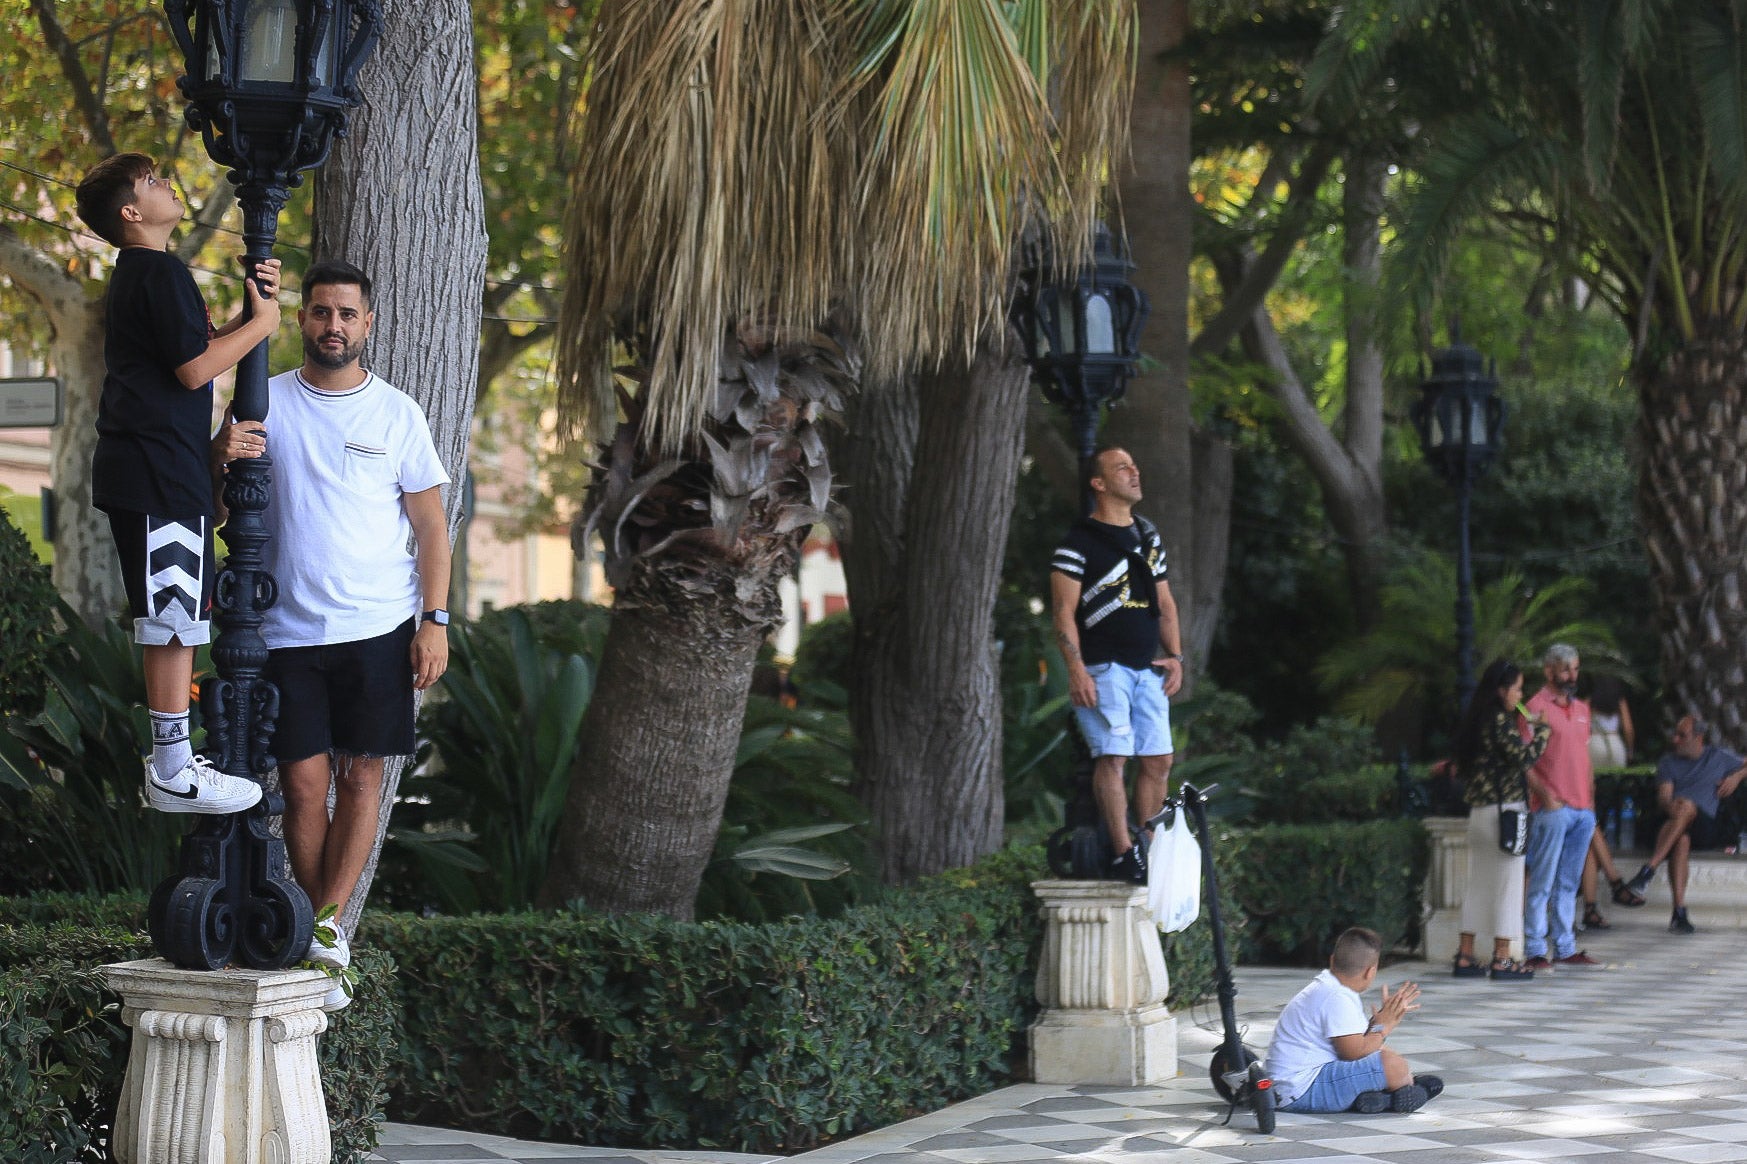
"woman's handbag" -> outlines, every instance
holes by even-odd
[[[1526,851],[1529,829],[1529,814],[1525,810],[1507,808],[1501,803],[1498,808],[1499,820],[1499,847],[1504,854],[1521,857]]]

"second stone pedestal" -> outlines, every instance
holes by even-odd
[[[1118,882],[1049,880],[1032,883],[1041,902],[1046,930],[1035,990],[1044,1009],[1029,1031],[1032,1078],[1039,1083],[1136,1085],[1162,1082],[1176,1075],[1176,1021],[1163,1004],[1170,987],[1159,932],[1146,903],[1146,888]]]
[[[159,958],[104,966],[106,981],[123,999],[123,1020],[134,1030],[122,1095],[115,1122],[114,1153],[120,1164],[327,1164],[333,1156],[316,1055],[317,1037],[328,1025],[320,1004],[331,982],[321,971],[183,970]]]

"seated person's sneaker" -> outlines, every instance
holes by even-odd
[[[1669,925],[1669,931],[1676,934],[1687,935],[1695,933],[1696,929],[1688,918],[1684,910],[1674,914]]]
[[[1406,1114],[1419,1110],[1428,1101],[1429,1097],[1427,1089],[1415,1083],[1398,1088],[1389,1093],[1390,1101],[1390,1110],[1399,1114]]]
[[[1625,883],[1626,888],[1639,895],[1649,886],[1654,876],[1654,868],[1646,863],[1630,880]],[[1618,900],[1618,895],[1616,891],[1616,900]]]
[[[1391,1093],[1379,1090],[1372,1090],[1359,1093],[1349,1110],[1361,1114],[1379,1114],[1389,1110],[1392,1102]]]
[[[1428,1100],[1435,1098],[1444,1090],[1444,1081],[1436,1075],[1425,1074],[1413,1076],[1413,1081],[1415,1085],[1424,1089]]]
[[[1147,866],[1144,853],[1137,843],[1115,858],[1111,865],[1111,878],[1136,884],[1146,884],[1148,877]]]
[[[254,780],[232,776],[217,769],[202,755],[194,755],[172,779],[161,781],[150,760],[146,761],[146,799],[149,806],[161,812],[221,815],[242,811],[252,807],[261,799],[262,786]]]

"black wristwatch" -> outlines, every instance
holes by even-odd
[[[439,608],[423,611],[421,622],[433,622],[440,626],[447,627],[450,623],[449,612],[445,609]]]

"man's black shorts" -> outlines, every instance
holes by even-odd
[[[1717,850],[1736,841],[1736,835],[1726,833],[1719,819],[1699,811],[1687,831],[1691,846],[1694,850],[1701,851]]]
[[[270,651],[265,674],[279,689],[280,709],[272,751],[282,764],[336,751],[362,756],[410,755],[414,750],[414,693],[410,649],[418,621],[411,618],[395,630],[375,638],[331,645],[282,648]]]

